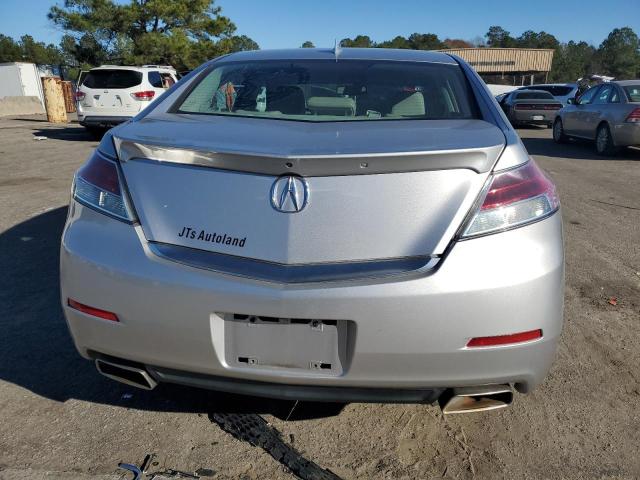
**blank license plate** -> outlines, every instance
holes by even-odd
[[[536,121],[540,120],[544,120],[545,119],[544,115],[533,115],[532,118],[532,120],[536,120]]]
[[[253,369],[286,369],[305,370],[311,373],[320,373],[330,375],[342,375],[346,351],[347,321],[294,319],[227,314],[225,318],[224,326],[225,346],[225,360],[229,366]]]

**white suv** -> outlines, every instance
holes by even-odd
[[[175,69],[169,66],[145,65],[141,67],[133,66],[120,66],[104,65],[90,70],[82,80],[76,93],[77,111],[79,123],[89,130],[108,128],[128,120],[148,106],[152,100],[156,98],[177,81],[177,75]]]

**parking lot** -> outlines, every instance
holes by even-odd
[[[557,359],[544,384],[529,395],[518,395],[510,408],[494,412],[444,417],[435,405],[303,404],[234,396],[166,385],[149,392],[121,385],[98,375],[90,362],[82,360],[73,347],[60,309],[58,275],[58,247],[65,218],[72,174],[97,144],[78,124],[54,125],[37,116],[0,119],[0,420],[0,479],[121,478],[118,462],[140,463],[151,453],[150,471],[182,470],[204,478],[251,479],[328,478],[361,479],[466,478],[634,479],[640,477],[640,168],[640,150],[628,149],[615,158],[596,157],[592,144],[555,145],[551,139],[551,130],[535,127],[518,130],[529,152],[556,181],[561,196],[566,250],[565,327]]]

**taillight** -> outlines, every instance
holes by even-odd
[[[468,237],[496,232],[524,225],[548,216],[559,208],[559,201],[554,184],[551,180],[538,166],[532,159],[522,166],[502,172],[495,173],[490,179],[482,204],[468,223],[462,236]]]
[[[515,110],[558,110],[562,108],[562,105],[558,104],[515,104]]]
[[[638,107],[633,110],[627,117],[625,121],[627,122],[634,123],[640,123],[640,107]]]
[[[139,91],[141,92],[137,92],[131,93],[131,96],[135,99],[141,101],[148,101],[152,100],[155,94],[155,91]]]
[[[86,95],[84,92],[80,91],[76,91],[75,96],[75,100],[78,101],[83,101]]]
[[[468,348],[483,347],[514,344],[533,341],[542,338],[542,330],[538,329],[529,331],[512,334],[493,336],[472,338],[466,345]]]
[[[107,320],[118,322],[120,321],[115,313],[95,308],[81,303],[69,298],[67,304],[69,307],[86,314]]]
[[[90,158],[77,172],[74,179],[73,194],[74,198],[81,203],[122,220],[132,221],[133,217],[128,208],[122,190],[116,163],[102,155],[97,149]]]

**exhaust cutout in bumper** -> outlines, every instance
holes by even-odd
[[[145,369],[123,364],[117,363],[99,358],[95,360],[96,367],[99,373],[111,379],[128,385],[147,390],[152,390],[157,386],[157,382],[153,379]]]
[[[513,402],[513,391],[510,385],[486,385],[488,386],[469,387],[453,388],[449,395],[445,394],[439,398],[439,402],[443,413],[448,414],[467,413],[494,410],[507,407]]]

